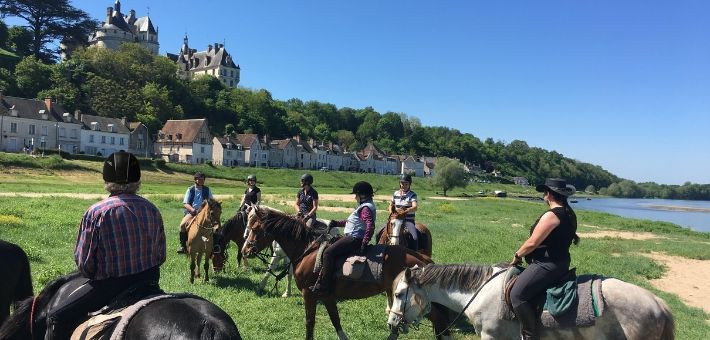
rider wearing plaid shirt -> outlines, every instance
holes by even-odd
[[[160,275],[159,267],[166,259],[166,248],[163,222],[160,212],[152,203],[136,194],[140,186],[140,168],[137,158],[130,153],[119,151],[109,156],[104,163],[103,176],[106,190],[110,193],[109,197],[91,206],[84,215],[81,222],[74,255],[78,270],[82,275],[83,283],[64,299],[60,301],[47,312],[47,329],[44,340],[68,339],[76,326],[90,313],[98,310],[109,303],[118,295],[127,289],[139,285],[148,285],[157,287]]]

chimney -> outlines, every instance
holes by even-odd
[[[106,23],[108,24],[112,24],[113,9],[112,7],[108,7],[107,10],[107,16]]]
[[[218,50],[219,52],[220,44],[216,42],[214,45],[215,47],[215,54]]]
[[[298,135],[294,136],[294,140],[295,139],[297,143],[300,143],[300,134],[296,134]]]
[[[0,104],[2,102],[3,98],[3,93],[1,89],[0,91]]]
[[[263,140],[265,144],[269,144],[269,138],[268,134],[264,134],[263,139]]]
[[[74,111],[74,118],[75,118],[77,122],[81,122],[81,111],[77,109],[77,110]]]
[[[209,44],[211,45],[208,45],[208,49],[207,52],[211,52],[213,48],[213,45]]]
[[[47,108],[48,113],[51,113],[52,109],[52,98],[49,96],[48,96],[44,98],[45,107]]]
[[[127,122],[127,120],[125,116],[121,118],[121,121],[124,126],[128,127]]]

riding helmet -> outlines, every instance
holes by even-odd
[[[400,176],[400,183],[405,182],[412,183],[412,178],[411,174],[403,174],[401,175]]]
[[[312,185],[313,181],[313,176],[307,173],[306,173],[302,175],[300,179],[303,183],[308,185]]]
[[[257,179],[255,175],[251,174],[249,176],[248,174],[247,181],[252,180],[256,182]]]
[[[351,193],[354,194],[370,196],[374,195],[373,194],[373,189],[371,185],[367,182],[365,181],[362,181],[358,182],[354,185]]]
[[[103,178],[105,182],[109,182],[123,184],[138,182],[141,176],[140,166],[138,160],[133,154],[123,151],[118,151],[108,156],[104,163],[103,170]]]

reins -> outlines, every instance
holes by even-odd
[[[34,296],[32,301],[30,313],[29,324],[31,339],[34,339],[33,329],[35,309],[38,296]]]
[[[485,285],[498,275],[504,272],[507,272],[507,270],[503,269],[494,274],[485,281],[475,292],[471,298],[461,311],[447,327],[438,334],[436,336],[437,338],[450,329],[456,322],[464,313],[465,311],[473,301]]]

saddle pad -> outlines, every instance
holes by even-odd
[[[594,326],[595,318],[602,315],[604,304],[602,293],[602,277],[595,275],[582,275],[577,277],[577,300],[567,312],[558,316],[552,316],[547,310],[543,310],[540,319],[542,326],[547,327],[567,328],[568,327],[583,327]],[[512,267],[503,280],[501,289],[503,293],[499,305],[499,318],[507,320],[517,320],[510,305],[506,300],[506,293],[510,288],[509,281],[520,272],[518,268]]]
[[[367,246],[364,256],[352,256],[345,258],[340,258],[336,260],[336,265],[335,278],[361,282],[374,282],[379,283],[383,280],[382,269],[384,258],[384,252],[387,246],[384,245]]]
[[[184,295],[163,294],[161,295],[148,296],[123,309],[114,311],[110,314],[101,314],[93,316],[76,328],[71,336],[71,340],[82,340],[106,338],[110,331],[110,340],[116,340],[123,339],[126,327],[133,317],[144,307],[153,302],[169,298],[178,298]]]

